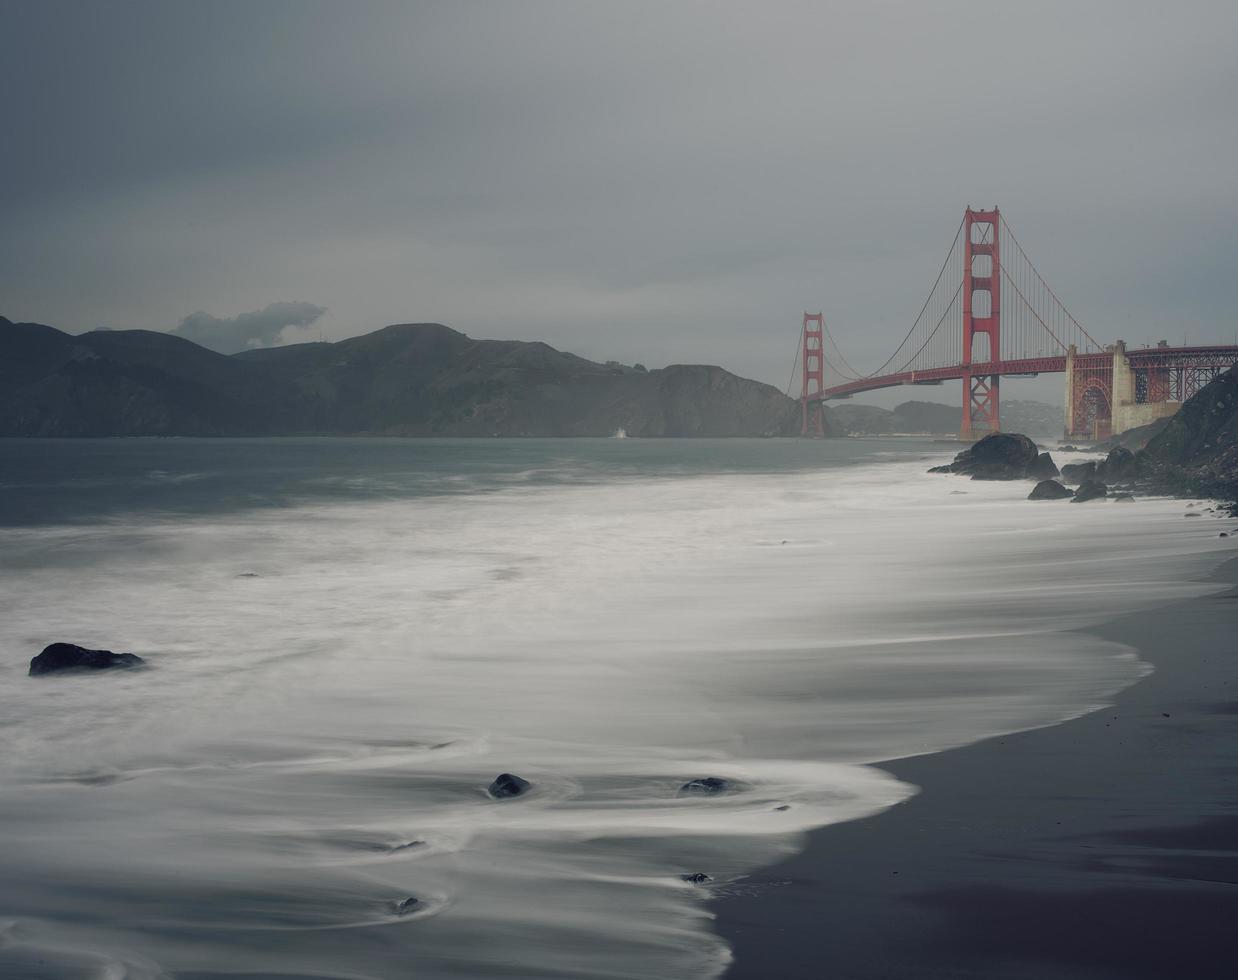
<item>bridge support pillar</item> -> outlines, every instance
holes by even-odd
[[[811,314],[805,312],[803,317],[802,340],[802,424],[801,435],[823,438],[825,433],[823,404],[820,397],[824,386],[823,313]]]
[[[987,211],[968,208],[964,216],[963,309],[963,411],[960,433],[961,439],[974,439],[1000,429],[999,375],[989,373],[972,373],[974,346],[979,334],[985,337],[988,346],[982,363],[999,361],[1001,357],[1000,330],[1001,316],[1000,213],[997,208]]]
[[[1067,439],[1072,438],[1076,432],[1075,410],[1076,404],[1075,361],[1077,354],[1076,345],[1072,344],[1068,347],[1065,363],[1064,426],[1063,436]]]
[[[960,437],[966,439],[977,439],[1000,429],[1000,375],[974,375],[968,370],[964,375],[964,411]]]

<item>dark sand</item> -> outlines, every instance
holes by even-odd
[[[825,828],[811,835],[807,851],[746,880],[740,894],[718,900],[718,928],[736,952],[727,980],[789,978],[1228,978],[1238,977],[1238,588],[1237,559],[1214,574],[1218,584],[1231,586],[1221,594],[1131,615],[1089,632],[1135,647],[1157,671],[1118,695],[1114,706],[1057,726],[997,738],[948,752],[882,765],[900,779],[921,787],[921,794],[872,818]]]

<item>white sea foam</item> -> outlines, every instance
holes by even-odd
[[[423,498],[296,506],[188,519],[116,519],[93,526],[1,529],[3,587],[0,793],[0,909],[19,923],[0,956],[51,955],[56,976],[90,975],[89,959],[125,976],[291,973],[318,977],[710,977],[723,971],[729,953],[709,929],[708,891],[679,877],[706,871],[720,888],[796,847],[803,831],[882,810],[915,791],[868,764],[1060,720],[1098,705],[1145,670],[1131,651],[1072,630],[1131,608],[1206,591],[1192,581],[1221,546],[1209,521],[1183,521],[1180,502],[1142,500],[1131,506],[1025,502],[1026,486],[925,476],[922,460],[809,472],[626,479]],[[145,655],[152,669],[87,677],[24,679],[25,658],[55,638]],[[484,790],[499,771],[515,771],[535,784],[528,797],[496,802]],[[732,790],[716,796],[681,795],[679,785],[700,775],[726,777]],[[408,915],[393,912],[410,895],[420,900]]]

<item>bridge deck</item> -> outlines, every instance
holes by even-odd
[[[826,401],[868,391],[903,385],[935,384],[950,380],[962,380],[967,372],[975,376],[1011,376],[1047,373],[1063,373],[1066,368],[1066,355],[1057,355],[974,363],[965,368],[962,364],[851,380],[809,395],[808,401]],[[1198,366],[1203,364],[1223,368],[1238,359],[1238,345],[1215,345],[1210,346],[1131,348],[1125,352],[1132,368]],[[1113,354],[1108,351],[1097,353],[1082,353],[1075,356],[1076,366],[1081,369],[1105,368],[1111,366]]]

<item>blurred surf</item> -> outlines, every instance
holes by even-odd
[[[915,792],[870,764],[1061,720],[1094,707],[1144,671],[1131,651],[1071,630],[1131,608],[1205,591],[1189,581],[1217,546],[1205,522],[1182,522],[1178,502],[1143,500],[1135,507],[1027,503],[1025,484],[986,484],[924,475],[942,448],[907,440],[661,442],[641,441],[128,440],[0,443],[5,479],[0,489],[0,731],[0,914],[8,918],[0,965],[42,961],[51,976],[159,976],[290,975],[311,977],[710,977],[724,971],[729,952],[709,928],[708,894],[796,847],[803,831],[876,812]],[[150,661],[148,672],[25,679],[28,658],[53,639],[136,652]],[[531,781],[529,794],[495,801],[485,789],[504,770]],[[689,779],[725,779],[719,793],[681,793]]]

